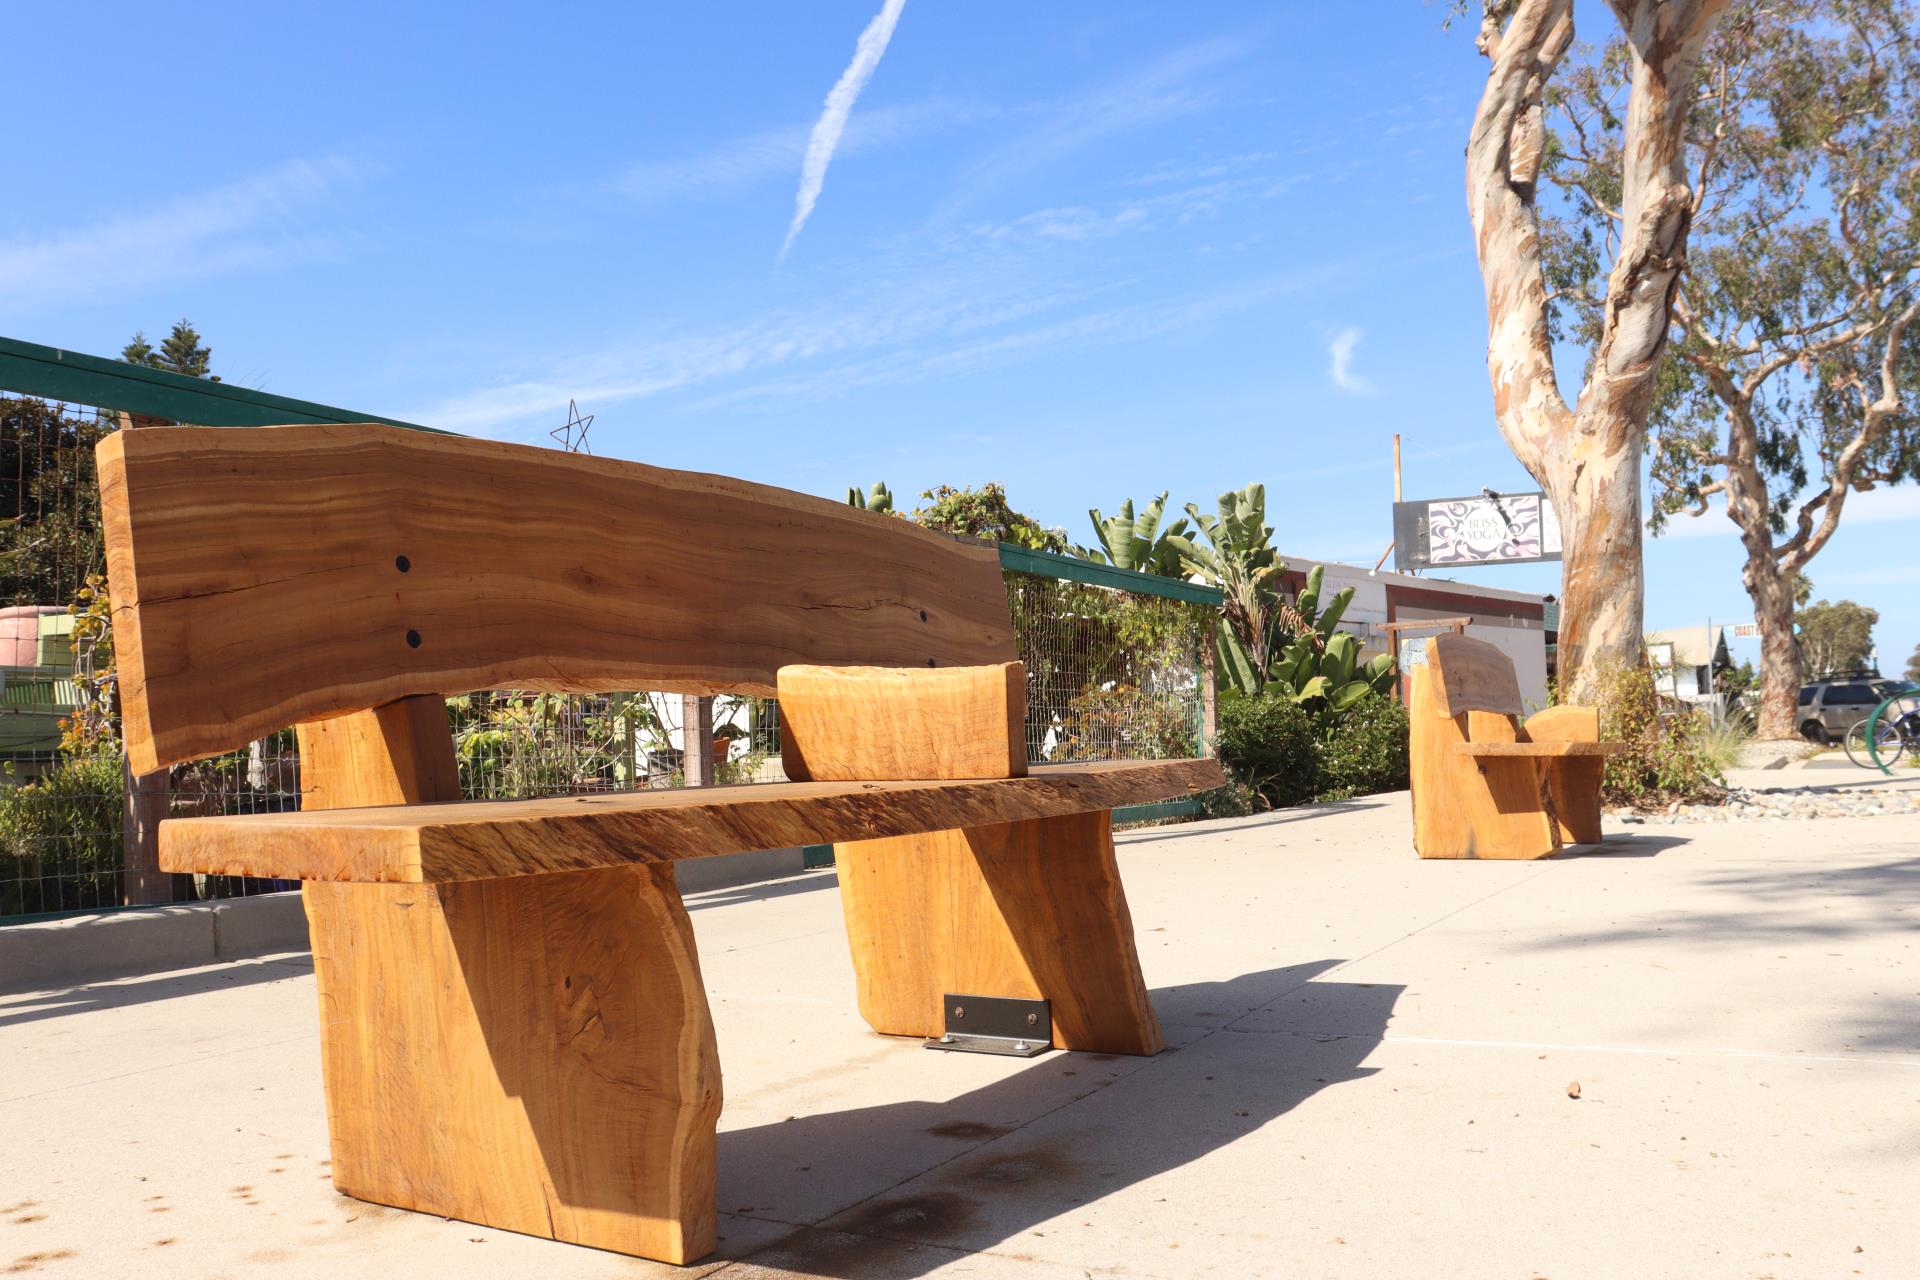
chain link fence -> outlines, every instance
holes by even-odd
[[[61,750],[62,727],[89,694],[85,671],[76,683],[70,603],[91,574],[102,573],[93,446],[119,419],[93,408],[0,397],[0,598],[0,703],[0,923],[151,902],[233,897],[296,888],[296,883],[127,871],[130,854],[151,856],[150,817],[281,812],[299,808],[301,790],[295,734],[286,730],[238,751],[133,782],[117,749]],[[1085,566],[1063,560],[1005,573],[1018,648],[1029,678],[1026,731],[1030,758],[1037,763],[1205,755],[1210,701],[1207,652],[1215,610],[1180,594],[1185,585],[1130,574],[1132,590],[1076,579]],[[686,699],[662,693],[571,695],[486,690],[447,699],[463,795],[469,798],[524,798],[685,785]],[[772,699],[722,696],[713,701],[714,781],[742,785],[782,781],[778,705]]]

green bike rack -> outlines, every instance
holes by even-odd
[[[1884,712],[1890,705],[1908,698],[1920,697],[1920,693],[1912,689],[1890,695],[1878,704],[1867,720],[1866,744],[1869,757],[1884,775],[1892,776],[1890,766],[1881,760],[1878,751],[1877,730]]]

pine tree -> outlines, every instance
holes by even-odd
[[[211,349],[203,344],[201,337],[187,318],[177,321],[157,351],[147,340],[143,331],[137,332],[123,349],[121,359],[128,363],[218,382],[219,377],[210,373]]]
[[[155,366],[184,376],[196,378],[210,378],[211,349],[203,344],[200,336],[187,319],[183,318],[174,324],[167,338],[162,343]]]

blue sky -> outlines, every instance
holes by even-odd
[[[1018,506],[1088,542],[1086,510],[1171,489],[1176,505],[1259,479],[1283,550],[1371,563],[1390,539],[1391,435],[1403,433],[1409,497],[1532,487],[1494,432],[1484,360],[1484,315],[1463,200],[1462,147],[1484,71],[1466,30],[1441,31],[1442,4],[1368,4],[1364,58],[1346,5],[907,4],[840,137],[816,205],[784,255],[809,132],[881,0],[803,4],[374,6],[368,5],[28,6],[9,13],[15,58],[8,95],[40,121],[11,135],[15,181],[0,214],[0,334],[104,354],[190,315],[229,381],[464,431],[543,444],[577,397],[597,453],[736,475],[833,496],[883,478],[903,501],[931,485],[1003,481]],[[1884,666],[1897,670],[1920,637],[1919,572],[1888,548],[1912,544],[1920,490],[1857,496],[1846,526],[1812,568],[1817,591],[1878,607]],[[1648,544],[1649,626],[1749,617],[1732,525],[1717,513]],[[1537,565],[1462,574],[1519,590],[1556,590],[1557,568]],[[1579,15],[1596,37],[1604,8],[1587,0]]]

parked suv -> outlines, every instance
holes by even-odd
[[[1840,741],[1850,727],[1870,715],[1874,707],[1885,698],[1909,686],[1905,682],[1871,677],[1854,677],[1819,682],[1803,686],[1800,691],[1798,717],[1800,734],[1809,740],[1826,744]]]

